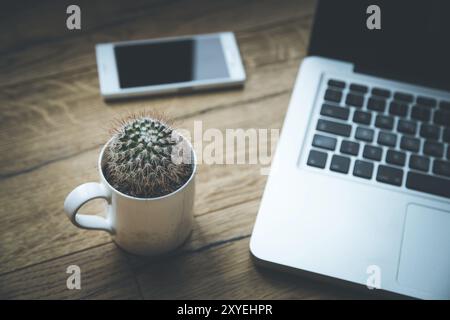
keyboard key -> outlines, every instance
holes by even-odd
[[[321,131],[337,135],[349,137],[351,132],[351,126],[346,124],[343,124],[327,120],[320,119],[318,122],[316,129],[319,131]]]
[[[439,139],[440,133],[440,128],[437,126],[425,124],[422,124],[421,127],[420,132],[420,136],[425,138],[435,140]]]
[[[450,179],[440,178],[440,177],[428,175],[411,171],[407,173],[406,187],[410,189],[427,193],[448,198],[450,198]]]
[[[404,101],[402,102],[407,102],[409,103],[413,101],[413,96],[410,94],[400,92],[396,92],[394,95],[394,99],[397,100]]]
[[[450,127],[450,111],[444,110],[437,110],[434,114],[434,118],[433,120],[435,124],[439,125],[443,125],[449,127]]]
[[[428,158],[421,156],[415,155],[411,155],[410,159],[409,160],[409,167],[412,169],[418,170],[426,172],[428,171],[430,162],[429,158]]]
[[[445,177],[450,177],[450,162],[438,160],[435,160],[433,164],[433,173],[440,175],[447,176]]]
[[[335,87],[341,89],[345,88],[345,82],[339,80],[331,79],[328,82],[328,86]]]
[[[325,136],[317,134],[315,134],[313,140],[312,145],[319,148],[331,150],[335,150],[337,139],[335,138]]]
[[[356,160],[354,166],[353,175],[359,177],[367,179],[371,179],[373,171],[373,167],[374,167],[373,163],[365,161],[360,160]]]
[[[450,101],[440,101],[439,105],[439,109],[440,108],[444,110],[450,111]]]
[[[346,99],[345,101],[346,105],[350,106],[359,107],[359,108],[363,106],[364,100],[364,96],[356,94],[349,93],[348,95],[347,93]]]
[[[345,120],[347,120],[349,116],[349,109],[341,107],[331,105],[327,104],[323,104],[321,110],[320,114],[324,116]]]
[[[371,92],[373,95],[381,97],[388,98],[391,96],[391,92],[389,90],[378,88],[373,88]]]
[[[333,155],[330,167],[330,170],[333,171],[341,173],[348,173],[350,162],[350,158],[342,156],[337,155]]]
[[[377,174],[376,180],[380,182],[398,186],[401,186],[403,178],[403,170],[383,165],[379,165],[378,169]]]
[[[403,152],[392,150],[388,150],[387,153],[386,157],[386,161],[387,163],[396,165],[403,166],[405,165],[406,158],[406,154]]]
[[[359,140],[362,140],[368,142],[372,142],[374,137],[374,130],[366,128],[358,127],[355,134],[355,138]]]
[[[364,93],[363,94],[368,92],[368,90],[367,86],[356,84],[351,84],[350,87],[350,91],[355,91],[360,93]]]
[[[328,101],[339,103],[341,101],[342,97],[342,92],[340,91],[329,89],[327,89],[325,95],[324,99]]]
[[[395,102],[397,101],[392,101],[390,104],[389,110],[389,114],[399,116],[404,117],[407,115],[408,109],[408,105],[403,103]]]
[[[397,136],[394,134],[380,131],[379,133],[377,142],[381,145],[395,147],[397,139]]]
[[[366,145],[364,148],[363,153],[363,157],[369,159],[373,160],[380,161],[382,157],[382,149],[383,148]]]
[[[443,156],[444,148],[443,144],[441,143],[429,141],[425,141],[423,149],[423,153],[430,156],[439,157],[439,158]]]
[[[417,127],[417,126],[416,122],[404,120],[399,120],[397,126],[397,130],[398,132],[412,135],[415,135]]]
[[[411,118],[416,120],[425,121],[425,122],[430,120],[431,114],[430,109],[426,108],[427,107],[414,106],[412,109],[411,114]]]
[[[450,142],[450,128],[447,128],[444,130],[443,137],[444,142]]]
[[[354,155],[358,155],[359,151],[359,143],[343,140],[341,144],[340,152],[345,154]]]
[[[384,112],[386,105],[386,101],[384,100],[373,98],[369,98],[367,108],[370,110],[381,112]]]
[[[354,112],[353,121],[356,123],[368,125],[370,124],[372,115],[371,114],[370,112],[366,112],[357,110]]]
[[[376,127],[385,129],[392,130],[393,128],[394,122],[394,118],[390,116],[388,116],[378,115],[376,118],[375,125]]]
[[[429,107],[436,107],[437,103],[436,99],[431,98],[427,97],[419,96],[416,101],[417,104]]]
[[[415,152],[418,152],[420,148],[420,141],[419,139],[403,136],[401,139],[400,147],[401,149]]]
[[[307,163],[310,167],[311,166],[319,168],[325,168],[327,157],[327,153],[314,150],[311,150],[308,157]]]

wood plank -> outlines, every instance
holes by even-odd
[[[66,27],[66,10],[68,6],[75,3],[68,0],[60,0],[56,2],[51,0],[41,0],[38,2],[31,0],[18,2],[14,1],[9,1],[2,6],[0,28],[9,32],[0,33],[0,39],[1,47],[0,53],[14,53],[18,51],[33,49],[37,46],[58,43],[67,38],[79,37],[86,33],[99,32],[103,28],[116,24],[123,23],[140,15],[156,10],[165,3],[169,3],[172,1],[149,0],[119,1],[108,1],[107,6],[105,2],[94,2],[87,0],[82,0],[75,2],[81,9],[82,31],[69,31]]]
[[[193,234],[183,247],[167,256],[158,258],[144,258],[125,253],[113,244],[103,245],[42,263],[0,276],[0,299],[138,299],[141,293],[145,299],[268,299],[365,298],[366,295],[304,278],[266,270],[254,265],[249,255],[248,242],[252,227],[259,205],[259,200],[254,200],[198,217],[195,222]],[[73,264],[79,265],[82,272],[82,290],[68,290],[66,286],[66,267]]]
[[[136,271],[139,283],[145,299],[265,299],[367,299],[371,297],[361,293],[320,282],[288,274],[277,273],[256,267],[250,258],[250,254],[248,250],[249,240],[245,239],[238,241],[233,241],[222,246],[196,253],[177,256],[167,260],[149,263]]]
[[[113,244],[109,243],[84,251],[68,255],[33,266],[0,276],[0,299],[141,299],[139,290],[124,253]],[[81,290],[68,290],[66,282],[69,276],[66,272],[69,265],[77,265],[81,272]]]
[[[4,155],[0,160],[0,178],[8,177],[17,173],[35,168],[47,163],[76,154],[83,150],[95,148],[105,140],[109,122],[117,115],[144,108],[163,111],[178,119],[210,110],[283,92],[287,92],[291,89],[298,65],[298,59],[306,53],[300,42],[296,44],[298,37],[297,28],[288,23],[281,29],[277,28],[243,35],[241,46],[244,58],[248,60],[248,79],[244,90],[237,90],[214,92],[178,97],[172,96],[152,99],[121,102],[108,106],[99,98],[95,70],[90,69],[63,79],[51,79],[40,81],[28,86],[22,85],[0,92],[0,98],[2,113],[0,119],[0,149]],[[285,30],[287,39],[279,42],[277,34]],[[297,52],[291,55],[277,52]],[[89,132],[89,134],[80,134],[80,132]]]
[[[121,114],[146,109],[161,111],[168,113],[173,118],[181,120],[185,117],[196,116],[217,108],[223,108],[248,102],[256,101],[265,97],[282,93],[288,93],[291,87],[297,70],[298,62],[294,61],[282,67],[268,66],[260,69],[252,78],[248,80],[246,89],[217,93],[209,93],[187,96],[183,99],[167,97],[153,103],[134,101],[120,107],[107,107],[101,102],[94,102],[90,98],[78,100],[74,98],[69,102],[50,99],[47,105],[29,105],[25,102],[10,104],[4,109],[2,125],[0,129],[0,149],[3,155],[0,161],[0,179],[5,178],[40,167],[46,164],[78,154],[96,148],[107,140],[111,121]],[[277,75],[283,75],[282,80],[276,80]],[[270,77],[264,82],[260,81],[265,77]],[[23,122],[18,120],[22,118]]]
[[[275,25],[282,21],[292,19],[301,24],[301,17],[310,16],[314,8],[315,1],[297,1],[293,0],[280,2],[272,0],[252,0],[243,2],[238,0],[223,1],[217,0],[196,0],[192,1],[160,1],[147,3],[142,1],[134,2],[124,1],[106,5],[96,5],[91,2],[79,3],[82,10],[82,31],[68,31],[65,26],[65,1],[56,5],[52,2],[43,5],[42,18],[36,16],[34,7],[30,6],[31,10],[20,11],[5,18],[3,27],[10,30],[12,25],[16,28],[4,34],[3,45],[5,49],[0,51],[4,53],[0,62],[0,68],[3,76],[0,80],[0,85],[11,84],[69,72],[73,73],[81,67],[95,67],[94,46],[97,43],[189,34],[215,32],[226,30],[238,31],[264,25]],[[34,29],[30,26],[34,24],[39,24]],[[13,23],[8,19],[15,19]]]
[[[371,298],[367,293],[351,290],[293,275],[270,271],[255,266],[249,252],[249,238],[259,205],[259,200],[244,203],[197,218],[196,225],[192,238],[178,254],[161,259],[146,259],[134,257],[131,261],[134,272],[138,280],[140,288],[145,299],[315,299],[321,298],[330,299]]]
[[[0,198],[3,205],[0,209],[0,243],[2,255],[0,257],[0,273],[6,272],[80,250],[109,241],[109,236],[103,232],[95,232],[78,229],[71,225],[61,208],[65,197],[76,185],[86,182],[98,180],[96,166],[99,147],[76,156],[52,163],[29,173],[15,176],[0,182],[2,190]],[[260,198],[266,177],[261,175],[257,165],[201,165],[198,172],[195,213],[199,215],[251,199]],[[204,128],[217,128],[221,130],[228,128],[280,128],[289,97],[287,93],[263,100],[229,108],[220,109],[203,114],[200,119],[196,116],[185,122],[185,128],[192,126],[194,120],[202,119]],[[256,155],[256,147],[238,151]],[[95,210],[101,209],[99,203]]]

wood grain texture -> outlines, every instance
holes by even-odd
[[[2,115],[0,119],[0,146],[5,152],[0,160],[0,179],[32,170],[46,164],[93,148],[106,141],[109,121],[124,113],[145,108],[165,112],[176,119],[182,119],[188,116],[200,115],[213,109],[242,104],[248,101],[260,100],[267,96],[283,93],[289,93],[298,67],[298,59],[304,55],[304,49],[300,52],[302,38],[297,36],[293,21],[284,26],[284,31],[288,32],[293,39],[299,38],[298,43],[291,41],[285,41],[286,49],[279,49],[280,44],[275,40],[279,31],[270,29],[259,32],[247,32],[240,43],[241,50],[247,66],[248,79],[244,90],[232,90],[220,92],[211,92],[185,96],[181,98],[172,96],[121,102],[108,105],[99,98],[97,76],[94,63],[88,70],[68,75],[59,79],[45,79],[20,86],[13,86],[0,90],[0,102],[2,102]],[[295,55],[275,58],[284,50],[300,51]],[[261,52],[265,52],[265,56],[261,56]],[[81,134],[89,131],[89,135]],[[20,158],[22,161],[13,161]]]
[[[146,109],[163,111],[175,119],[179,127],[192,130],[195,121],[201,121],[204,129],[215,128],[221,131],[234,128],[281,128],[299,63],[306,52],[315,1],[229,0],[79,1],[82,12],[82,31],[70,32],[65,27],[65,9],[69,1],[25,1],[25,6],[11,2],[0,20],[0,27],[9,31],[0,35],[0,220],[0,298],[13,299],[78,299],[249,298],[355,298],[354,293],[307,280],[256,268],[249,254],[248,243],[267,176],[261,175],[259,165],[200,165],[198,170],[194,230],[186,244],[177,251],[163,258],[149,259],[129,255],[116,247],[107,234],[77,229],[66,219],[62,206],[65,196],[79,183],[98,180],[96,164],[99,150],[107,140],[110,120],[126,113]],[[106,104],[99,95],[94,48],[94,43],[220,31],[235,30],[248,76],[244,89],[209,92],[180,96],[164,96],[123,101]],[[65,269],[71,264],[80,265],[82,272],[82,290],[67,290]],[[97,199],[81,209],[89,213],[102,211],[104,203]],[[236,149],[237,154],[254,155],[258,150],[254,148]]]
[[[259,205],[259,198],[223,209],[197,218],[194,230],[190,240],[177,252],[163,259],[146,259],[135,257],[130,260],[133,271],[137,278],[143,298],[148,299],[234,299],[238,297],[248,299],[312,299],[316,298],[337,299],[346,299],[357,296],[355,292],[338,290],[339,288],[290,275],[274,273],[257,267],[251,258],[249,250],[249,240]],[[367,298],[367,295],[359,295],[360,298]]]
[[[65,197],[75,186],[84,182],[98,180],[96,166],[100,145],[92,150],[73,157],[52,163],[37,170],[5,179],[0,182],[3,187],[2,198],[5,205],[0,210],[0,234],[2,250],[0,270],[4,272],[69,253],[73,250],[79,250],[108,241],[109,237],[106,233],[81,230],[72,226],[62,211],[62,204]],[[195,215],[201,215],[237,203],[260,197],[266,177],[259,174],[259,166],[251,165],[200,165],[197,178],[197,192],[195,206]],[[203,114],[201,118],[204,129],[213,127],[218,129],[233,128],[248,128],[252,126],[259,128],[278,128],[281,124],[282,116],[288,101],[288,94],[284,94],[259,101],[234,107],[233,117],[229,117],[229,108]],[[195,118],[185,119],[183,127],[189,129]],[[280,115],[265,116],[273,111],[274,105],[279,107]],[[239,152],[256,153],[257,149],[239,150]],[[39,232],[39,230],[50,230],[51,234]],[[21,187],[21,193],[16,191]],[[95,210],[100,210],[100,205]],[[15,211],[14,215],[8,214]]]
[[[127,256],[112,243],[104,244],[85,251],[77,252],[41,263],[0,277],[0,298],[5,299],[140,299],[141,295],[136,281],[127,262]],[[81,273],[81,289],[68,289],[66,282],[70,274],[66,273],[67,268],[72,265],[79,266]]]

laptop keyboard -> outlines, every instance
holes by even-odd
[[[359,179],[375,180],[380,183],[401,187],[442,197],[450,198],[450,101],[439,101],[431,97],[419,96],[405,92],[393,92],[387,88],[370,88],[364,84],[350,83],[335,79],[329,79],[327,84],[310,150],[306,161],[308,166],[323,169],[327,168],[336,173],[353,176]]]

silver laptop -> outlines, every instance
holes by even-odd
[[[448,1],[378,1],[381,17],[381,29],[368,29],[366,24],[368,1],[359,0],[342,2],[330,0],[318,3],[308,54],[301,64],[251,239],[250,250],[256,261],[263,265],[286,270],[299,270],[381,290],[423,299],[450,299],[450,25]]]

